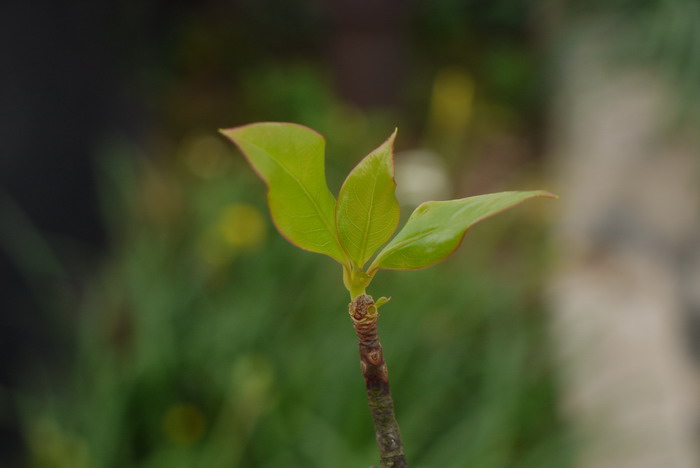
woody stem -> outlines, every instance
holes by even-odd
[[[379,315],[372,296],[361,294],[350,303],[349,311],[359,343],[360,360],[362,372],[365,381],[369,406],[374,424],[376,440],[380,452],[381,460],[380,468],[407,468],[407,464],[398,424],[396,420],[393,401],[390,390],[387,367],[383,356],[382,347],[379,341],[377,325]]]

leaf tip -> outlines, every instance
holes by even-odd
[[[398,131],[398,127],[395,127],[393,132],[381,146],[387,145],[389,147],[388,158],[388,163],[392,177],[392,180],[395,186],[396,184],[394,178],[394,166],[395,150],[394,146]]]
[[[543,198],[557,199],[561,198],[557,195],[553,193],[546,190],[540,190],[537,195]]]
[[[218,133],[219,133],[233,142],[237,144],[236,137],[238,134],[241,127],[233,127],[229,128],[220,128],[218,129]]]

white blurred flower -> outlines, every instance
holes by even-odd
[[[415,206],[425,201],[447,199],[451,195],[452,189],[445,162],[439,155],[432,151],[424,149],[417,149],[398,153],[395,158],[395,169],[397,185],[397,199],[401,205]]]

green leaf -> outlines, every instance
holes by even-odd
[[[297,124],[268,122],[258,123],[220,131],[238,146],[249,162],[268,187],[268,203],[273,221],[280,233],[292,243],[303,249],[328,255],[341,263],[345,263],[345,256],[338,241],[335,220],[335,199],[328,189],[325,177],[324,155],[325,141],[321,135],[311,129]]]
[[[400,214],[399,205],[395,196],[395,188],[393,160],[393,144],[396,136],[395,132],[381,145],[364,158],[351,172],[346,179],[339,193],[336,214],[339,238],[342,246],[358,267],[362,267],[380,246],[387,242],[398,225]]]
[[[443,260],[457,249],[467,231],[474,225],[485,219],[523,202],[528,199],[539,197],[556,198],[556,196],[546,191],[530,191],[528,192],[503,192],[483,195],[448,201],[433,201],[424,203],[417,207],[403,228],[396,236],[378,255],[368,270],[368,274],[372,275],[378,269],[412,270],[428,267]]]

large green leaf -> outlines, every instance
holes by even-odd
[[[432,201],[421,204],[412,214],[404,227],[380,253],[369,268],[368,273],[372,274],[378,269],[410,270],[424,268],[439,262],[447,257],[457,249],[466,231],[479,222],[527,200],[538,197],[557,198],[547,191],[529,191],[527,192],[503,192],[483,195],[448,201]]]
[[[220,130],[239,147],[255,170],[268,186],[268,202],[272,218],[279,232],[294,244],[303,249],[328,255],[341,263],[345,263],[345,257],[338,241],[335,220],[335,199],[328,189],[325,176],[324,154],[325,140],[319,133],[298,124],[267,122]]]
[[[395,132],[381,145],[364,158],[351,172],[346,179],[339,193],[336,214],[339,238],[342,246],[357,266],[361,267],[381,245],[388,241],[398,224],[400,215],[400,208],[395,196],[395,188],[393,160],[393,144],[396,136]]]

